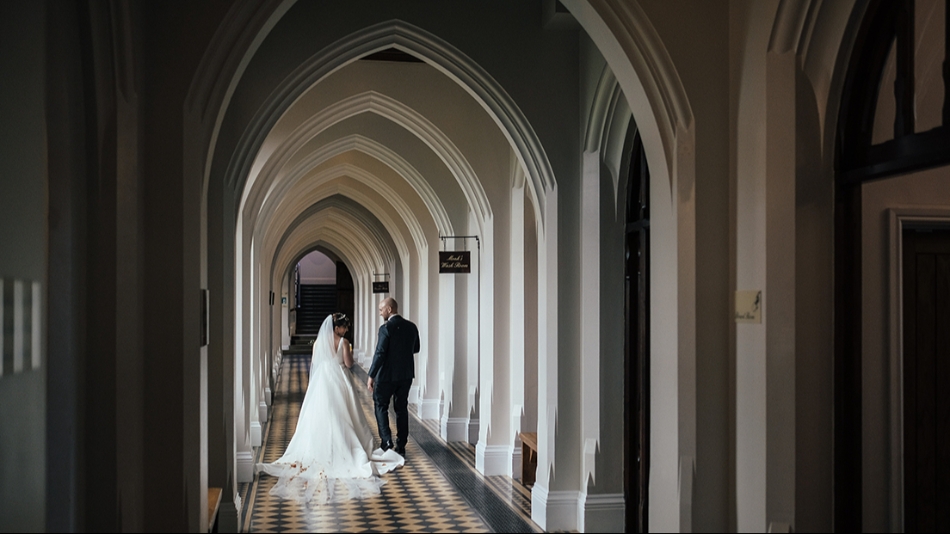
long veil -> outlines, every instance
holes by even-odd
[[[295,432],[282,457],[272,463],[257,464],[257,471],[280,477],[269,493],[282,498],[294,500],[308,505],[362,498],[378,494],[385,481],[377,476],[403,464],[404,460],[390,451],[373,450],[373,436],[359,402],[350,371],[342,365],[339,347],[334,346],[332,315],[328,316],[322,325],[314,342],[311,359],[310,380],[300,409]]]

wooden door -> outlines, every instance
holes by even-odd
[[[910,229],[903,232],[903,304],[904,326],[903,385],[904,427],[904,523],[906,532],[923,532],[946,531],[950,528],[950,230],[918,230]]]

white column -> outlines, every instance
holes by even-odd
[[[249,317],[248,311],[249,306],[245,300],[245,288],[248,282],[247,269],[247,259],[244,253],[246,246],[243,231],[243,217],[239,216],[235,236],[235,327],[234,332],[235,340],[234,379],[235,457],[237,470],[236,475],[238,482],[251,482],[253,478],[253,468],[254,458],[250,441],[249,393],[250,387],[247,356],[246,327]]]
[[[426,296],[422,301],[426,309],[423,320],[421,316],[419,321],[422,350],[416,357],[418,369],[422,372],[417,376],[417,382],[420,387],[418,405],[420,418],[430,420],[437,420],[440,416],[439,407],[440,403],[439,370],[439,332],[442,321],[439,305],[441,301],[439,273],[437,268],[438,256],[438,245],[428,247],[426,254],[426,261],[420,270],[424,280],[423,285],[427,290]]]
[[[414,270],[416,274],[414,282],[415,290],[407,301],[407,309],[412,310],[413,316],[408,318],[420,326],[421,350],[415,357],[415,378],[409,392],[409,402],[416,404],[418,410],[422,399],[421,395],[425,385],[426,375],[426,360],[431,348],[427,345],[429,340],[426,334],[428,330],[429,309],[428,300],[429,293],[428,274],[428,246],[419,251],[417,263]],[[401,309],[399,313],[405,313]]]
[[[514,438],[511,433],[510,368],[506,358],[509,354],[510,310],[510,199],[506,199],[506,205],[496,210],[491,220],[485,223],[485,238],[482,244],[484,253],[482,279],[480,382],[480,409],[481,427],[479,431],[479,441],[476,447],[476,468],[484,475],[511,475]]]
[[[259,447],[262,443],[262,430],[259,407],[260,397],[259,346],[256,344],[260,318],[257,294],[259,269],[255,260],[255,244],[252,239],[249,251],[249,289],[247,299],[248,314],[247,335],[247,344],[245,350],[249,381],[248,385],[250,442],[252,447]]]
[[[524,383],[525,369],[525,293],[523,289],[525,285],[525,180],[519,164],[513,170],[513,185],[511,195],[510,226],[510,261],[509,332],[509,346],[510,428],[509,432],[512,438],[511,471],[513,478],[520,479],[522,470],[522,452],[519,434],[522,430],[525,399]]]
[[[468,420],[468,441],[472,444],[477,444],[480,431],[479,399],[480,393],[480,334],[480,325],[481,319],[480,312],[482,265],[483,253],[482,248],[476,247],[472,257],[472,272],[467,285],[467,318],[466,329],[467,333],[466,368],[467,383],[466,392],[466,416]],[[477,223],[474,214],[470,212],[468,227],[470,235],[480,235],[484,242],[486,232]]]
[[[439,274],[438,269],[433,267],[433,277],[437,279],[439,290],[438,366],[437,373],[437,382],[434,386],[434,408],[427,408],[431,411],[425,415],[443,422],[448,412],[448,408],[452,401],[453,384],[452,377],[455,361],[455,316],[458,312],[456,308],[456,288],[457,276],[468,276],[465,275]],[[435,261],[438,261],[438,250],[435,249]]]
[[[452,278],[451,289],[455,295],[454,305],[453,344],[445,354],[443,372],[445,379],[445,403],[441,420],[441,437],[448,442],[459,442],[468,441],[469,410],[468,393],[468,361],[469,357],[468,342],[468,308],[469,304],[468,291],[470,281],[475,274],[471,273]],[[473,259],[477,251],[472,254]]]

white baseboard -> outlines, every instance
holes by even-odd
[[[282,345],[281,348],[282,351],[288,351],[290,347],[290,345]]]
[[[416,404],[418,406],[421,402],[420,391],[420,387],[416,385],[412,385],[410,389],[408,397],[408,402],[412,404]]]
[[[242,483],[252,482],[254,475],[254,458],[252,452],[248,451],[238,451],[236,455],[237,469],[237,482]]]
[[[258,412],[260,423],[262,424],[267,422],[268,414],[268,404],[264,401],[260,401],[258,408],[259,414]]]
[[[468,441],[468,430],[469,422],[468,418],[459,418],[443,417],[441,421],[441,437],[447,442],[464,442]]]
[[[479,419],[469,418],[468,439],[468,443],[475,445],[478,443],[479,427]]]
[[[579,492],[577,514],[578,531],[583,532],[623,532],[625,527],[625,501],[623,493],[601,494],[587,494]]]
[[[440,417],[440,407],[441,403],[439,399],[423,399],[419,404],[419,418],[423,420],[438,420]]]
[[[268,387],[266,387],[264,391],[264,401],[266,404],[268,408],[272,405],[273,398],[273,394],[272,390]]]
[[[250,439],[252,447],[260,447],[262,444],[262,425],[258,422],[250,422]]]
[[[521,480],[522,476],[522,450],[520,446],[513,448],[511,458],[511,477],[516,480]]]
[[[506,445],[487,445],[480,443],[476,445],[476,468],[482,475],[487,476],[504,475],[511,476],[511,467],[512,465],[511,458],[514,447]]]
[[[539,482],[532,487],[532,520],[545,531],[572,531],[578,529],[577,504],[579,491],[550,491]]]

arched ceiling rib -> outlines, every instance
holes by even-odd
[[[318,234],[323,231],[334,230],[341,234],[349,237],[351,242],[363,253],[368,257],[372,258],[372,263],[377,266],[384,266],[397,259],[391,247],[381,240],[379,235],[351,213],[334,206],[329,206],[310,215],[305,223],[288,232],[287,237],[284,241],[284,246],[288,243],[293,241],[297,235],[303,235]]]
[[[536,134],[516,104],[498,83],[480,66],[447,42],[413,25],[397,20],[382,23],[360,30],[329,45],[287,75],[284,79],[262,104],[242,132],[227,170],[227,182],[234,185],[253,175],[254,160],[268,133],[279,118],[304,91],[343,66],[365,55],[394,46],[399,49],[419,57],[454,80],[475,98],[501,128],[502,133],[512,145],[527,173],[535,207],[544,206],[542,199],[556,184],[550,163]],[[489,213],[487,204],[481,204],[471,190],[466,190],[478,219],[484,220]],[[537,213],[539,221],[544,221],[544,212]],[[241,207],[243,211],[245,200],[242,194]],[[247,192],[249,188],[242,184],[241,190]]]
[[[287,192],[282,203],[274,209],[265,234],[270,236],[283,231],[288,221],[297,213],[326,195],[325,189],[343,181],[352,181],[356,185],[366,188],[380,198],[379,202],[370,201],[374,207],[372,211],[393,222],[389,230],[395,240],[399,240],[408,250],[408,244],[404,241],[401,228],[408,232],[415,249],[424,249],[427,245],[422,222],[417,218],[416,213],[403,198],[398,195],[380,178],[357,166],[347,163],[340,163],[319,171],[297,188]],[[372,207],[365,203],[367,208]]]
[[[387,96],[374,91],[367,91],[344,99],[314,115],[297,127],[261,165],[260,171],[254,175],[245,190],[245,201],[242,205],[256,213],[255,205],[262,205],[276,187],[278,179],[290,161],[308,141],[331,126],[356,115],[371,112],[391,120],[419,138],[442,160],[456,179],[471,207],[482,221],[491,216],[491,211],[486,194],[474,170],[461,152],[443,132],[418,112]],[[426,180],[402,157],[378,143],[364,136],[352,135],[335,143],[320,152],[332,154],[350,150],[359,149],[373,155],[402,174],[428,205],[441,231],[450,232],[451,223],[437,196]]]
[[[311,188],[332,176],[321,171],[317,176],[306,176],[309,172],[332,158],[350,151],[357,151],[375,158],[389,167],[409,183],[425,183],[425,180],[417,170],[400,156],[373,140],[357,135],[351,135],[326,145],[320,149],[307,155],[292,168],[287,168],[260,212],[265,224],[269,224],[269,219],[277,209],[284,207],[280,204],[293,197],[293,187],[306,187]],[[406,202],[386,181],[354,165],[347,165],[346,169],[349,175],[375,189],[391,202],[409,227],[418,246],[425,241],[418,219]],[[421,197],[434,221],[438,230],[446,235],[451,235],[453,226],[445,208],[437,196],[432,195],[427,198]]]
[[[286,265],[294,256],[305,248],[308,244],[321,241],[331,244],[340,251],[340,257],[350,260],[353,264],[351,268],[354,276],[370,274],[375,270],[385,268],[386,265],[382,258],[374,249],[371,237],[357,230],[354,226],[345,224],[340,218],[329,216],[333,210],[325,210],[315,218],[316,225],[306,228],[299,228],[290,235],[278,253],[275,265]],[[279,274],[279,270],[275,270],[272,275],[272,279]]]
[[[274,248],[273,270],[279,265],[276,260],[278,252],[293,232],[300,228],[312,225],[311,219],[315,218],[320,212],[330,209],[345,212],[349,215],[348,219],[354,220],[374,238],[386,264],[397,261],[400,257],[390,234],[378,219],[364,207],[359,205],[355,202],[340,195],[333,195],[317,202],[298,214],[296,218],[287,226]]]

